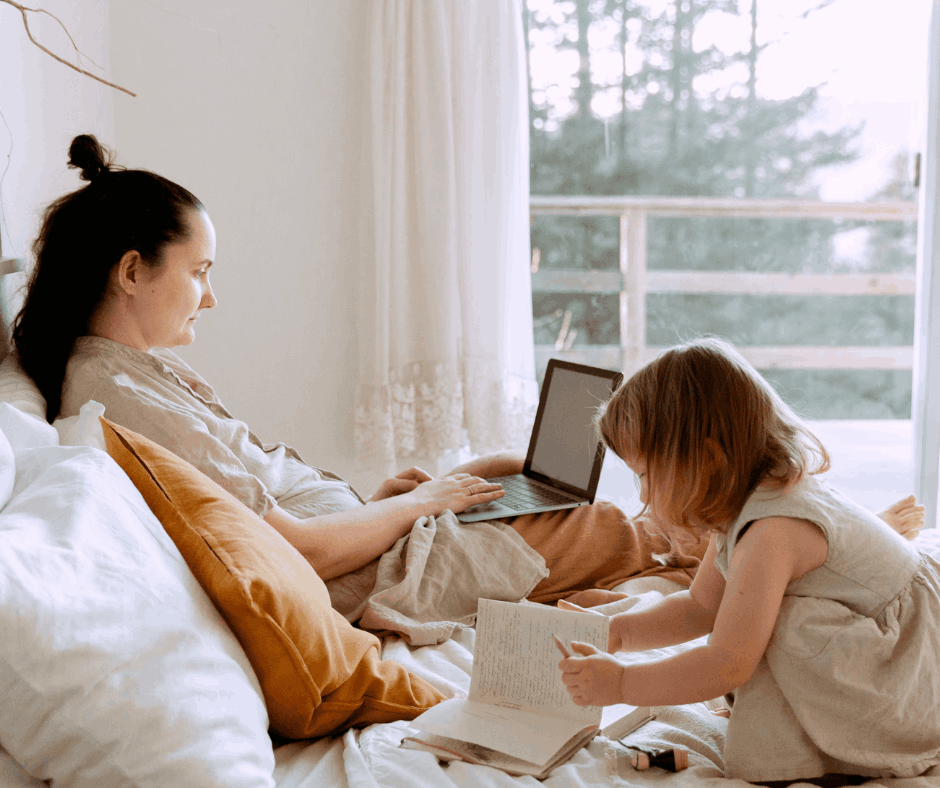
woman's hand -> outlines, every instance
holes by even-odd
[[[383,482],[379,488],[368,500],[374,502],[410,492],[417,488],[419,484],[430,481],[434,478],[418,467],[413,467]]]
[[[622,689],[625,666],[608,654],[604,654],[590,644],[579,642],[573,642],[570,647],[577,655],[559,661],[559,667],[562,671],[562,678],[575,704],[579,706],[591,705],[604,706],[623,702]]]
[[[894,504],[878,516],[889,524],[892,528],[908,540],[912,540],[919,534],[925,523],[925,506],[917,504],[915,495],[911,495]]]
[[[433,479],[419,485],[408,494],[426,515],[437,515],[448,509],[456,514],[465,510],[472,506],[493,501],[504,495],[502,487],[498,484],[490,483],[479,477],[463,473]]]
[[[513,451],[502,451],[481,456],[462,464],[446,474],[450,476],[462,473],[478,476],[484,478],[492,478],[500,476],[522,473],[526,454]]]
[[[607,652],[614,653],[623,649],[623,645],[619,633],[614,626],[610,625],[609,630]],[[561,598],[556,604],[559,609],[590,613],[596,615],[604,615],[599,612],[585,608]],[[578,592],[568,599],[574,598],[582,593],[590,593],[588,592]],[[618,595],[618,598],[625,598],[628,594]],[[590,591],[601,591],[598,589],[594,589]],[[603,592],[606,593],[616,593],[614,592]]]

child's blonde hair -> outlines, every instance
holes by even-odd
[[[752,490],[764,480],[785,489],[807,475],[829,470],[829,455],[822,444],[765,380],[727,341],[705,337],[669,349],[625,381],[600,411],[596,422],[605,445],[626,461],[639,460],[647,462],[648,507],[661,523],[694,530],[702,527],[723,532],[732,524]]]

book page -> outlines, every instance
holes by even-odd
[[[411,726],[426,732],[491,748],[541,767],[557,756],[560,750],[577,737],[582,743],[591,738],[597,730],[595,726],[562,717],[552,716],[476,702],[460,698],[454,698],[442,702],[432,707],[411,722]]]
[[[458,759],[477,764],[490,766],[514,775],[531,775],[543,780],[551,770],[553,766],[566,760],[578,749],[586,743],[585,735],[577,736],[560,748],[557,754],[545,765],[537,765],[504,753],[495,749],[421,731],[414,737],[405,737],[401,743],[402,748],[423,750],[435,754],[439,760],[449,760]]]
[[[587,724],[600,725],[601,709],[596,706],[579,707],[572,700],[561,678],[561,672],[557,666],[562,657],[551,636],[556,633],[566,645],[572,641],[588,642],[604,651],[607,645],[609,620],[605,616],[540,606],[481,599],[479,603],[472,675],[469,700],[512,709],[564,717]]]

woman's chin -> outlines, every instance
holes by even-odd
[[[170,348],[192,344],[195,340],[196,337],[194,328],[190,326],[171,339],[161,344],[161,347]]]

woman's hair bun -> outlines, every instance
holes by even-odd
[[[113,159],[113,153],[99,143],[95,135],[84,134],[74,137],[69,149],[69,158],[68,167],[81,169],[80,177],[84,180],[91,182],[97,179],[100,175],[109,172]]]

